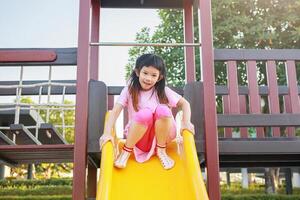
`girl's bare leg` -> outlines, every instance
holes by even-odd
[[[145,133],[147,129],[147,127],[143,124],[133,122],[131,126],[129,127],[129,131],[127,139],[122,151],[116,160],[114,164],[116,167],[121,168],[125,168],[127,164],[127,162],[136,143],[142,138]]]
[[[170,117],[163,117],[159,119],[155,122],[155,131],[157,142],[160,146],[165,146],[170,132],[173,124],[172,122],[172,118]]]
[[[172,118],[170,117],[162,117],[155,122],[155,130],[157,142],[157,155],[160,160],[162,165],[164,168],[165,169],[170,169],[174,166],[175,162],[167,155],[166,150],[166,146],[167,140],[171,130],[172,126]]]
[[[143,124],[138,123],[134,122],[133,122],[129,129],[128,137],[127,137],[125,145],[130,148],[133,148],[138,141],[142,138],[145,133],[147,129],[147,127]]]

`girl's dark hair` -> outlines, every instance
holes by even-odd
[[[134,70],[132,72],[129,79],[129,92],[132,97],[132,101],[135,111],[138,111],[138,95],[142,88],[139,82],[139,78],[136,73],[140,73],[141,69],[144,67],[153,67],[159,70],[159,80],[154,86],[157,92],[158,98],[160,103],[163,104],[168,104],[168,100],[166,94],[165,95],[166,69],[165,64],[162,58],[161,57],[154,54],[144,54],[137,58]]]

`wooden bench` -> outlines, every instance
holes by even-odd
[[[227,85],[216,85],[216,97],[222,100],[222,107],[223,113],[218,113],[217,118],[218,127],[220,132],[224,128],[224,133],[219,135],[219,153],[220,167],[279,167],[300,166],[300,138],[295,135],[295,127],[300,126],[300,115],[299,86],[297,82],[296,64],[300,59],[300,50],[230,50],[215,50],[215,62],[225,62],[227,74]],[[210,144],[205,144],[205,135],[202,131],[204,126],[203,121],[204,118],[203,113],[203,91],[201,82],[187,84],[185,91],[185,96],[191,103],[193,113],[192,120],[195,125],[198,132],[196,135],[197,148],[200,154],[205,152],[204,146]],[[278,62],[285,63],[287,85],[278,85],[276,68],[278,68]],[[238,65],[243,61],[246,68],[248,86],[243,86],[239,85],[238,76]],[[257,77],[258,63],[264,68],[266,81],[266,85],[258,85]],[[248,132],[248,128],[252,128],[257,133],[253,139]],[[263,108],[261,104],[262,98],[264,100],[266,111],[262,112]],[[234,130],[239,130],[238,138],[233,134]],[[283,135],[283,129],[286,129]]]
[[[219,143],[220,167],[266,167],[289,166],[300,166],[300,138],[295,136],[295,131],[294,127],[300,126],[300,106],[298,94],[300,90],[296,80],[295,60],[300,60],[300,50],[215,50],[215,60],[225,62],[227,70],[227,85],[216,85],[216,97],[221,97],[223,105],[222,106],[223,113],[218,113],[217,117],[219,130],[225,129],[224,134],[219,137]],[[99,163],[99,147],[98,140],[103,131],[103,126],[104,118],[108,105],[108,95],[119,95],[123,87],[107,87],[103,82],[90,80],[89,97],[88,153],[94,159],[95,163]],[[203,101],[203,86],[201,82],[194,82],[186,85],[183,90],[178,88],[179,93],[183,93],[184,97],[190,102],[192,109],[192,122],[194,123],[196,131],[195,138],[197,148],[200,158],[205,154],[205,145],[210,145],[205,143]],[[287,85],[278,85],[276,79],[276,61],[285,62],[288,79]],[[262,61],[267,63],[266,72],[268,86],[264,85],[258,86],[256,61]],[[248,81],[248,86],[238,86],[237,62],[241,61],[245,62],[247,71]],[[268,113],[261,113],[261,95],[268,99]],[[247,127],[255,127],[257,134],[256,138],[249,137],[248,131]],[[240,129],[240,134],[239,138],[234,138],[232,134],[232,128],[236,128]],[[287,134],[282,136],[280,132],[280,127],[286,128]],[[278,102],[281,97],[284,100],[282,105]],[[266,129],[270,131],[271,135],[265,133]],[[280,113],[280,106],[284,108]]]

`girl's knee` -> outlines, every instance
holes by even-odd
[[[168,106],[161,104],[159,105],[158,105],[155,111],[155,115],[156,119],[159,119],[163,117],[172,117],[172,113],[171,109]]]
[[[151,121],[152,123],[153,118],[153,114],[151,110],[146,108],[147,109],[142,109],[140,110],[136,113],[135,114],[133,120],[134,121],[138,123],[145,124],[143,125],[148,125]]]

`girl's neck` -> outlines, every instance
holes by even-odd
[[[150,91],[152,91],[154,88],[154,86],[149,89],[143,89],[143,87],[141,91],[145,92]]]

